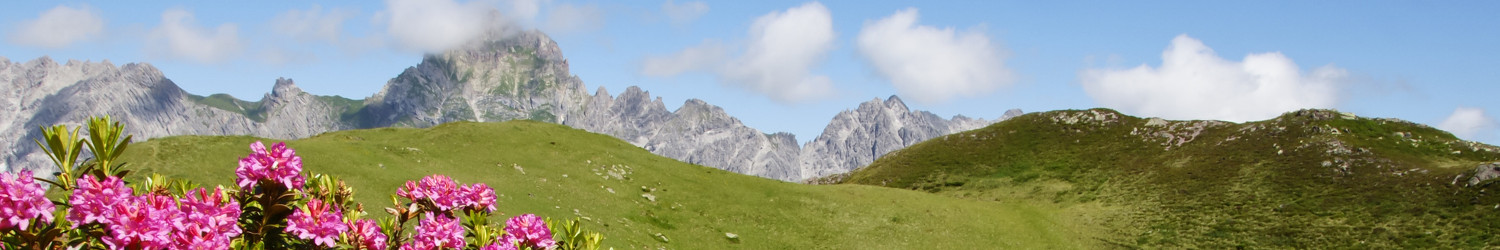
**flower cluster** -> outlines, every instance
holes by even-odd
[[[111,208],[113,212],[105,215],[110,222],[105,224],[109,230],[110,234],[101,240],[112,249],[165,249],[172,244],[173,225],[181,222],[181,212],[176,206],[176,202],[172,197],[153,194],[132,197]]]
[[[336,239],[349,228],[343,221],[343,217],[339,208],[317,199],[310,199],[305,207],[296,211],[289,217],[285,231],[304,240],[312,240],[315,244],[333,248],[336,244]]]
[[[534,214],[523,214],[510,218],[507,222],[504,230],[506,234],[501,239],[502,242],[514,244],[516,247],[525,246],[535,249],[551,249],[556,246],[556,242],[553,238],[552,233],[542,218]]]
[[[305,177],[301,175],[302,169],[301,157],[296,155],[294,150],[287,148],[284,142],[278,142],[268,151],[262,143],[258,141],[250,145],[253,153],[239,160],[239,166],[236,170],[238,186],[245,190],[253,190],[256,184],[266,182],[282,185],[287,189],[301,189],[305,182]]]
[[[118,177],[110,176],[101,181],[91,175],[78,179],[78,187],[70,197],[69,202],[72,208],[66,217],[76,227],[97,223],[109,232],[101,240],[113,249],[137,248],[156,249],[223,249],[229,246],[231,239],[241,234],[242,229],[238,227],[237,220],[241,212],[239,203],[222,197],[222,189],[217,188],[211,192],[201,188],[190,191],[185,199],[181,200],[181,206],[173,197],[149,193],[138,196],[132,195],[133,190],[125,185]]]
[[[118,249],[229,249],[235,246],[274,249],[389,249],[461,249],[467,246],[490,250],[529,249],[595,249],[602,238],[596,234],[580,239],[576,220],[564,224],[559,233],[565,237],[558,242],[544,221],[534,214],[525,214],[509,219],[501,232],[488,222],[488,216],[496,210],[497,197],[494,189],[482,183],[463,185],[444,175],[427,176],[418,181],[408,181],[396,193],[412,202],[385,209],[398,217],[388,223],[360,218],[365,206],[351,203],[353,190],[327,176],[313,176],[313,184],[303,175],[301,158],[282,142],[269,148],[257,141],[249,146],[254,153],[239,159],[235,184],[240,188],[194,188],[179,195],[173,194],[193,184],[185,182],[169,182],[160,175],[154,175],[134,188],[127,186],[124,177],[130,171],[92,171],[76,176],[67,173],[73,166],[60,159],[77,154],[73,149],[54,144],[72,140],[50,135],[48,142],[58,153],[49,152],[69,182],[46,182],[66,193],[66,203],[48,200],[44,187],[35,182],[31,172],[0,173],[0,244],[0,250],[16,247],[31,249],[95,248]],[[113,132],[95,131],[91,125],[90,133],[102,133],[104,139],[121,150],[130,140],[115,140],[123,130],[117,124]],[[118,150],[90,145],[90,150],[105,148],[99,155],[117,155]],[[108,166],[107,159],[94,159],[106,163],[91,163]],[[410,221],[419,221],[415,228],[408,225]],[[63,216],[67,221],[59,221],[53,216]],[[403,233],[409,226],[415,233]],[[337,191],[327,192],[332,184]],[[354,211],[346,218],[344,211]]]
[[[183,200],[180,208],[183,214],[183,221],[174,225],[174,245],[182,249],[229,249],[231,239],[242,233],[242,229],[237,226],[237,220],[241,213],[239,202],[223,197],[221,188],[216,188],[211,192],[201,188],[189,192]]]
[[[495,209],[496,196],[493,189],[482,183],[470,185],[460,185],[449,177],[441,175],[432,175],[423,178],[420,182],[407,181],[403,187],[397,190],[398,195],[409,199],[415,202],[427,202],[440,212],[446,213],[455,210],[481,210],[492,213]]]
[[[0,231],[5,231],[14,228],[27,231],[32,220],[40,216],[47,224],[54,220],[53,213],[56,206],[46,199],[44,189],[33,181],[32,173],[28,170],[22,170],[18,174],[6,173],[0,173]]]
[[[374,250],[387,248],[387,242],[388,238],[381,230],[381,228],[376,225],[375,221],[368,219],[360,219],[349,223],[350,230],[349,235],[355,239],[351,242],[355,244],[356,249],[369,249]]]
[[[125,186],[123,181],[118,177],[110,176],[101,181],[92,175],[88,175],[78,179],[76,188],[69,199],[69,203],[72,207],[65,218],[73,224],[73,229],[82,225],[91,223],[110,224],[115,208],[132,199],[132,189]]]
[[[413,242],[409,244],[401,246],[401,250],[414,249],[462,248],[467,244],[464,240],[465,230],[458,219],[453,218],[446,216],[433,214],[429,212],[416,228],[417,234],[413,238]]]

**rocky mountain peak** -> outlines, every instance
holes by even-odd
[[[926,111],[914,111],[909,109],[899,97],[894,95],[884,100],[877,98],[860,104],[858,109],[840,112],[832,120],[821,135],[804,145],[798,160],[802,172],[794,180],[800,180],[845,172],[867,165],[886,153],[936,137],[986,126],[1014,116],[1002,116],[994,121],[975,119],[964,116],[955,116],[951,119],[944,119]]]
[[[57,62],[48,56],[44,55],[29,62],[26,64],[30,64],[34,68],[54,68],[58,66]]]
[[[612,98],[612,97],[609,93],[609,91],[603,86],[599,86],[596,90],[594,96],[597,97],[608,97]]]
[[[273,86],[272,91],[270,94],[272,96],[286,96],[300,93],[304,92],[297,87],[292,79],[286,78],[277,78]]]
[[[908,112],[909,109],[902,99],[895,95],[892,95],[884,101],[884,105],[889,108],[897,110],[900,112]]]

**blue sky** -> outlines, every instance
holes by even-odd
[[[57,59],[151,63],[192,94],[227,93],[243,99],[258,100],[278,77],[288,77],[313,94],[363,98],[377,92],[386,81],[419,62],[423,52],[441,50],[445,39],[462,36],[466,24],[486,22],[540,29],[552,35],[590,91],[602,85],[615,95],[634,84],[662,98],[672,110],[689,98],[705,99],[763,132],[792,131],[804,142],[817,136],[833,115],[870,99],[899,95],[914,109],[928,110],[945,117],[960,114],[993,119],[1012,107],[1033,111],[1111,107],[1133,115],[1186,119],[1259,120],[1302,107],[1335,108],[1365,116],[1398,118],[1442,127],[1471,140],[1500,143],[1492,93],[1500,93],[1500,14],[1496,2],[1298,1],[1065,2],[1057,1],[727,1],[723,2],[665,1],[592,2],[555,0],[419,1],[394,0],[245,3],[203,2],[16,2],[0,11],[0,56],[23,62],[45,55]],[[467,18],[479,13],[499,12],[500,19]]]

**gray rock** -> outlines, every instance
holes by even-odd
[[[1468,180],[1468,185],[1474,185],[1484,181],[1500,177],[1500,162],[1493,162],[1489,163],[1486,163],[1476,166],[1474,175]]]
[[[107,62],[96,63],[71,61],[61,66],[46,56],[23,64],[0,58],[0,124],[0,144],[12,149],[4,154],[0,167],[12,172],[23,168],[51,172],[50,162],[30,141],[41,136],[37,127],[55,124],[81,125],[89,115],[110,115],[127,125],[127,131],[140,140],[175,135],[251,135],[276,139],[302,138],[337,130],[385,127],[428,127],[452,121],[499,121],[526,119],[557,123],[616,137],[659,155],[735,172],[781,180],[792,181],[845,172],[868,164],[883,154],[935,137],[986,126],[994,121],[957,116],[947,120],[927,112],[910,110],[899,98],[876,99],[836,115],[820,137],[800,148],[794,135],[786,133],[766,133],[747,126],[718,107],[696,99],[687,100],[678,110],[668,111],[660,99],[633,85],[615,97],[602,87],[589,96],[581,80],[569,72],[567,60],[556,43],[540,32],[497,31],[460,49],[424,56],[421,62],[389,80],[379,93],[360,101],[308,94],[299,89],[291,79],[277,79],[270,92],[255,103],[226,97],[198,97],[187,93],[149,64],[128,64],[119,67]],[[1009,110],[999,120],[1023,114],[1018,110]]]
[[[994,121],[957,116],[950,119],[944,119],[926,111],[911,111],[896,95],[884,100],[876,99],[862,103],[858,109],[840,112],[832,120],[821,135],[804,146],[798,160],[801,172],[794,178],[785,180],[802,180],[847,172],[869,164],[884,154],[936,137],[979,128],[1020,115],[1025,114],[1017,109],[1008,110],[1005,115]]]

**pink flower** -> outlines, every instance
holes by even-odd
[[[398,195],[416,202],[428,201],[440,212],[448,212],[454,210],[483,210],[492,213],[495,209],[496,196],[493,189],[482,183],[470,185],[460,185],[450,178],[442,175],[432,175],[423,178],[420,182],[409,181],[401,188],[396,191]]]
[[[504,229],[506,233],[501,240],[504,242],[514,242],[518,246],[528,246],[533,248],[548,249],[553,249],[556,245],[550,230],[541,218],[533,214],[522,214],[508,220]]]
[[[482,183],[478,183],[468,186],[461,187],[465,205],[470,209],[478,210],[482,208],[487,212],[491,212],[495,211],[496,196],[493,189]]]
[[[69,199],[69,203],[72,207],[65,218],[72,223],[73,229],[88,223],[96,223],[109,224],[113,216],[114,208],[131,199],[133,190],[125,185],[120,178],[111,175],[102,181],[91,175],[87,175],[77,180],[77,187]]]
[[[306,178],[301,175],[302,167],[301,157],[296,155],[294,150],[287,148],[284,142],[278,142],[268,151],[261,142],[258,141],[249,145],[253,152],[245,158],[241,158],[236,173],[238,186],[245,190],[252,190],[257,183],[268,182],[282,185],[289,189],[302,189]]]
[[[382,232],[380,227],[372,220],[368,219],[361,219],[348,224],[351,229],[350,235],[358,238],[360,242],[356,242],[356,248],[376,250],[382,250],[387,248],[387,243],[388,237]]]
[[[432,175],[423,178],[418,182],[407,181],[403,187],[397,190],[398,195],[409,199],[415,202],[426,200],[430,201],[438,210],[443,212],[450,211],[457,207],[462,205],[462,197],[457,193],[460,189],[459,185],[450,178],[442,175]]]
[[[519,250],[512,241],[508,241],[502,240],[502,241],[480,248],[480,250]]]
[[[428,212],[416,228],[417,235],[413,237],[412,243],[402,246],[401,249],[430,249],[445,248],[454,249],[463,248],[466,243],[464,240],[465,230],[457,219],[441,215]]]
[[[316,199],[310,199],[305,207],[296,211],[288,217],[285,232],[292,234],[303,240],[312,240],[316,244],[332,248],[336,246],[336,240],[341,234],[349,229],[343,222],[341,211],[336,207]]]
[[[238,202],[231,199],[226,199],[221,195],[222,189],[217,188],[211,192],[201,188],[189,192],[186,198],[182,200],[181,210],[183,214],[183,220],[173,225],[176,231],[173,235],[174,249],[229,249],[230,240],[243,232],[237,225],[237,220],[241,213]]]
[[[0,173],[0,232],[14,228],[25,230],[29,228],[31,220],[40,217],[47,223],[51,223],[55,219],[52,214],[56,207],[45,196],[45,190],[34,182],[32,173],[28,170],[22,170],[18,174]]]
[[[171,236],[174,224],[181,223],[181,213],[172,197],[152,194],[133,197],[113,207],[113,218],[107,223],[109,235],[103,238],[104,243],[112,249],[165,249],[172,244]]]

